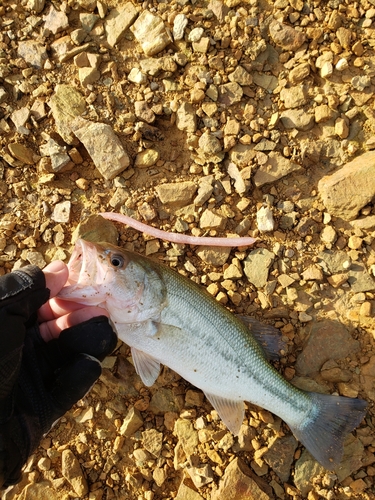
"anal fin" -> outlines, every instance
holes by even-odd
[[[131,351],[133,360],[136,371],[139,376],[144,384],[149,387],[154,384],[160,372],[160,363],[156,360],[147,354],[133,347],[132,346]]]
[[[213,394],[205,393],[205,395],[215,409],[218,413],[220,417],[228,428],[234,435],[238,435],[244,418],[244,410],[245,410],[243,401],[236,401],[227,399]]]

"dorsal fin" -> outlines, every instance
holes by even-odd
[[[279,329],[276,328],[271,325],[261,323],[260,321],[248,316],[236,315],[248,328],[263,350],[265,355],[268,360],[278,360],[282,355],[279,351],[287,351],[287,343],[282,338],[282,334]]]

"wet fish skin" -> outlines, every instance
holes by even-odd
[[[95,244],[78,240],[70,262],[70,285],[62,290],[61,297],[87,304],[99,305],[107,309],[121,339],[131,347],[135,368],[145,384],[149,386],[154,383],[160,371],[160,364],[165,364],[204,392],[227,426],[234,434],[238,434],[244,415],[244,400],[267,409],[279,416],[287,423],[296,436],[322,465],[328,469],[336,468],[341,460],[344,440],[347,434],[360,423],[365,414],[366,402],[362,400],[307,392],[296,388],[284,379],[267,361],[263,351],[244,323],[220,304],[201,287],[168,267],[142,256],[108,244]]]

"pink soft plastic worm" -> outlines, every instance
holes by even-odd
[[[137,230],[160,239],[180,244],[185,244],[201,246],[201,245],[227,247],[234,247],[251,246],[258,240],[256,238],[248,237],[229,238],[217,237],[197,237],[176,233],[167,232],[153,227],[138,221],[137,220],[125,215],[117,213],[106,212],[100,214],[103,218],[125,224]]]

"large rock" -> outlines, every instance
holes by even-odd
[[[197,127],[197,119],[194,107],[189,103],[183,102],[179,107],[176,113],[176,125],[178,129],[188,132],[195,132]]]
[[[76,229],[74,231],[72,237],[72,245],[80,238],[94,242],[107,242],[117,246],[118,240],[118,232],[114,224],[110,221],[105,219],[99,215],[92,215],[80,222]]]
[[[352,435],[354,434],[349,434],[345,441],[344,446],[343,458],[339,466],[336,471],[335,471],[338,477],[338,481],[341,482],[346,478],[357,471],[362,467],[362,460],[364,453],[364,446],[359,438]]]
[[[51,33],[56,34],[68,28],[69,26],[69,20],[65,12],[61,10],[57,10],[52,4],[48,13],[48,14],[43,17],[45,21],[44,28],[45,30],[49,30]]]
[[[60,84],[55,86],[55,92],[48,103],[51,109],[53,117],[55,121],[57,131],[59,134],[67,144],[74,144],[77,140],[71,130],[71,124],[73,119],[83,113],[86,108],[86,103],[84,98],[78,90],[71,86],[63,84]]]
[[[311,129],[314,125],[314,115],[305,111],[304,109],[287,109],[280,114],[280,120],[282,124],[287,130],[296,129],[302,131],[306,131]]]
[[[214,491],[211,496],[211,500],[268,500],[273,499],[272,489],[249,469],[241,459],[235,458],[226,468],[224,476],[220,481],[218,490]]]
[[[26,62],[37,69],[41,69],[48,57],[46,47],[41,43],[37,41],[31,40],[24,41],[20,41],[18,45],[18,52],[19,56],[23,58]]]
[[[272,264],[275,257],[275,254],[263,248],[259,248],[250,252],[244,261],[244,271],[249,281],[253,284],[259,289],[264,287],[267,282],[269,269]]]
[[[191,421],[186,419],[179,418],[175,423],[174,429],[174,433],[177,437],[183,449],[186,456],[188,457],[194,454],[199,443],[198,434],[196,430],[195,430]]]
[[[140,412],[135,407],[131,407],[128,412],[126,416],[120,429],[120,434],[124,436],[129,437],[133,435],[143,424],[143,420]]]
[[[125,32],[131,25],[134,21],[138,15],[138,12],[134,5],[130,2],[125,3],[127,4],[111,10],[105,21],[105,30],[107,37],[107,41],[110,46],[114,47],[118,41],[122,38]]]
[[[375,354],[370,358],[369,362],[364,365],[361,369],[361,380],[363,384],[364,389],[369,398],[375,400]]]
[[[307,498],[308,493],[313,489],[313,479],[321,474],[325,470],[311,455],[307,450],[304,450],[301,456],[297,461],[295,465],[295,469],[294,482],[304,498]]]
[[[294,454],[298,444],[297,440],[291,435],[285,436],[276,439],[269,448],[263,457],[265,461],[276,473],[283,482],[287,482],[289,478],[291,470],[291,465],[294,458]]]
[[[235,164],[241,169],[251,165],[252,161],[256,157],[256,152],[253,145],[236,144],[229,152],[229,157],[231,161]]]
[[[228,258],[231,250],[229,247],[221,247],[199,246],[196,252],[198,256],[202,259],[202,261],[208,264],[215,266],[220,266],[224,265]]]
[[[80,464],[78,460],[70,449],[67,449],[62,452],[61,462],[62,474],[64,478],[68,481],[73,488],[78,497],[81,498],[88,494],[88,490],[89,492],[87,481],[82,471]]]
[[[158,196],[162,204],[170,204],[176,206],[184,206],[188,205],[192,201],[195,194],[197,190],[197,186],[194,182],[190,181],[184,181],[186,182],[168,183],[159,185],[155,189]]]
[[[276,20],[274,20],[270,25],[269,29],[270,35],[274,42],[285,50],[290,51],[295,51],[304,43],[306,36],[302,31],[298,31],[291,27]]]
[[[198,493],[192,489],[187,486],[182,482],[178,490],[177,495],[174,500],[203,500],[203,497]]]
[[[49,481],[44,481],[44,480],[38,483],[30,483],[22,490],[21,494],[15,496],[20,500],[61,500],[62,498],[61,492],[56,490]],[[14,498],[13,488],[9,493],[13,493],[11,498]],[[8,496],[4,496],[3,498],[8,498]]]
[[[274,152],[269,153],[269,158],[266,164],[260,166],[256,173],[254,177],[254,182],[257,187],[260,187],[266,184],[274,182],[288,175],[293,172],[301,170],[302,167],[298,164],[284,157],[280,153]]]
[[[342,324],[332,321],[325,321],[314,323],[311,328],[307,342],[301,353],[298,357],[296,365],[297,374],[304,376],[308,376],[317,373],[323,364],[330,359],[338,360],[344,358],[350,354],[359,350],[359,342],[353,339],[348,331]]]
[[[160,455],[162,448],[163,438],[163,434],[155,429],[147,429],[142,432],[142,436],[143,444],[144,448],[155,457],[158,458]]]
[[[172,41],[166,29],[163,21],[159,16],[155,15],[145,9],[135,22],[131,28],[131,30],[137,40],[141,45],[144,52],[147,56],[152,56],[160,52]]]
[[[327,210],[330,214],[345,220],[352,220],[356,218],[359,211],[375,197],[375,151],[371,151],[363,154],[345,165],[337,171],[331,175],[323,177],[318,184],[318,189]]]
[[[115,177],[129,166],[129,158],[122,145],[119,139],[113,131],[111,127],[107,124],[94,122],[77,117],[72,124],[72,129],[77,138],[82,142],[98,170],[105,179],[110,180]]]
[[[8,144],[8,148],[13,157],[26,164],[31,165],[35,164],[35,156],[33,150],[25,146],[20,143],[14,142],[15,143],[10,143]]]

